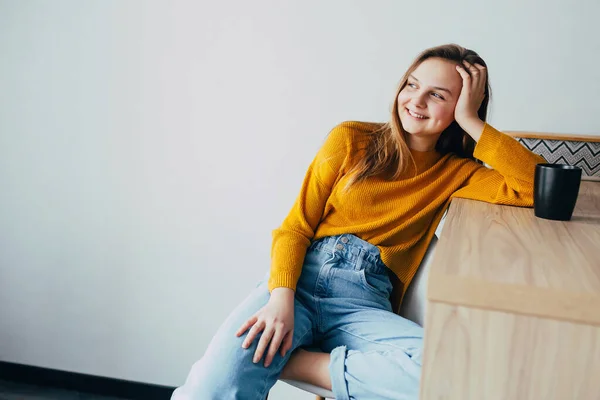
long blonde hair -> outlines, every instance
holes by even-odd
[[[369,139],[363,154],[349,170],[350,177],[345,189],[349,189],[353,184],[363,181],[369,177],[382,175],[388,180],[396,180],[403,174],[414,161],[405,139],[406,134],[402,127],[398,113],[398,96],[401,90],[406,86],[408,78],[421,63],[429,58],[441,58],[462,65],[463,60],[473,64],[477,63],[487,68],[486,62],[474,51],[467,49],[455,44],[449,44],[426,49],[416,58],[403,76],[396,92],[392,108],[390,121],[381,125],[381,127],[370,133]],[[473,153],[476,142],[454,121],[443,131],[436,144],[435,149],[443,155],[452,152],[461,157],[474,159]],[[489,101],[491,94],[491,89],[488,78],[486,84],[484,99],[478,111],[478,116],[484,121],[486,120]]]

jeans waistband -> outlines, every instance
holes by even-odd
[[[340,257],[348,261],[363,267],[367,267],[373,272],[378,273],[387,272],[387,268],[381,259],[379,249],[374,245],[351,234],[344,234],[333,236],[327,236],[312,242],[308,250],[318,250],[327,252],[332,254],[336,254]]]

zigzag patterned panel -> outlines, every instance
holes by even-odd
[[[581,167],[583,171],[583,175],[591,178],[595,180],[600,178],[600,142],[569,141],[531,138],[518,138],[517,140],[530,150],[544,157],[550,163],[562,163]]]

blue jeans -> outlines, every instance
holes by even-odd
[[[420,326],[393,313],[389,299],[392,289],[387,267],[381,261],[377,247],[350,234],[322,238],[312,243],[307,252],[295,296],[295,323],[292,350],[301,346],[320,348],[323,352],[331,352],[329,369],[332,383],[332,390],[338,400],[355,399],[418,399],[423,341],[423,331]],[[244,337],[236,337],[235,332],[245,321],[268,302],[270,294],[265,279],[231,314],[216,333],[204,355],[192,368],[184,385],[174,391],[172,400],[247,399],[264,400],[269,390],[276,382],[291,352],[282,357],[278,352],[269,368],[264,368],[263,360],[255,365],[252,360],[258,339],[246,350],[241,347]]]

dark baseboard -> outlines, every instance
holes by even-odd
[[[174,387],[143,383],[111,378],[58,370],[0,361],[0,380],[3,380],[27,384],[52,387],[107,396],[121,397],[126,399],[161,400],[170,399]]]

